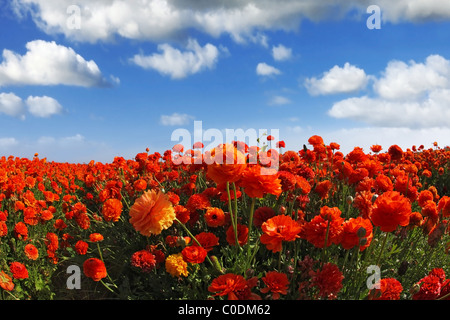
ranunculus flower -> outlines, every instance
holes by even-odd
[[[160,234],[164,229],[168,229],[173,223],[176,217],[176,213],[172,204],[164,193],[153,189],[153,190],[144,192],[135,202],[130,209],[129,213],[130,217],[129,221],[135,229],[145,236],[156,235]]]

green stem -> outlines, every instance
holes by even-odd
[[[324,262],[326,251],[328,240],[329,231],[330,227],[330,222],[328,219],[327,223],[328,221],[327,228],[325,238],[324,248],[323,248],[321,260],[321,264],[325,263]]]
[[[385,232],[385,236],[383,241],[382,246],[380,250],[380,251],[376,264],[378,267],[381,260],[382,255],[385,245],[386,244],[389,233],[387,232]]]
[[[237,214],[235,215],[234,216],[231,202],[231,195],[229,186],[229,182],[227,180],[226,184],[226,188],[228,197],[228,206],[230,214],[230,216],[234,232],[235,237],[236,247],[238,247],[240,246],[238,241],[237,222]]]
[[[188,234],[190,238],[194,241],[195,241],[198,246],[203,247],[200,243],[185,225],[180,221],[176,218],[175,217],[175,221],[177,221]],[[206,255],[206,258],[213,267],[215,267],[214,263],[213,263],[208,255]]]

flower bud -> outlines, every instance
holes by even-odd
[[[362,238],[366,236],[366,229],[364,227],[360,227],[357,231],[357,234],[358,238]]]
[[[348,197],[347,195],[346,201],[348,205],[349,203],[349,205],[353,203],[354,199],[353,197],[349,195]]]

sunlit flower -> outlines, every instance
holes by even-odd
[[[388,232],[392,232],[399,226],[406,226],[409,224],[409,220],[411,213],[411,204],[409,200],[398,192],[396,191],[388,191],[379,196],[374,203],[373,209],[371,213],[370,218],[375,226],[379,226],[382,231]]]
[[[183,256],[180,252],[176,254],[169,255],[166,259],[165,266],[167,272],[174,277],[178,277],[179,278],[183,276],[186,277],[189,275],[187,268],[187,262],[184,261]]]
[[[88,258],[83,264],[83,271],[86,276],[86,277],[90,278],[95,281],[99,281],[107,276],[107,271],[105,265],[102,260],[101,260],[97,258]]]
[[[262,279],[266,287],[261,289],[261,293],[267,293],[270,291],[272,294],[272,299],[277,300],[279,299],[281,294],[286,296],[288,290],[289,282],[287,275],[283,273],[275,271],[271,271],[266,273],[266,274]]]
[[[160,234],[162,230],[167,229],[173,224],[176,214],[172,204],[168,199],[166,195],[160,191],[152,190],[144,192],[144,194],[137,199],[130,209],[129,213],[130,217],[129,221],[138,232],[145,236],[156,235]]]

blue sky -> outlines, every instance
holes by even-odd
[[[112,1],[100,0],[74,2],[67,0],[12,0],[0,2],[0,155],[30,157],[35,153],[54,161],[87,162],[91,160],[110,162],[116,155],[130,159],[147,148],[160,152],[173,147],[172,133],[181,127],[194,134],[194,121],[202,121],[202,129],[235,129],[266,131],[278,130],[280,139],[286,141],[287,149],[299,150],[311,135],[321,135],[326,143],[338,142],[345,154],[357,145],[368,151],[371,144],[380,144],[386,149],[393,143],[405,148],[422,144],[429,148],[435,140],[441,146],[450,145],[450,5],[420,0],[391,2],[386,0],[375,2],[360,0],[340,2],[328,0],[320,4],[313,0],[281,1],[195,1],[185,0]],[[365,23],[372,14],[365,11],[369,5],[378,5],[381,11],[381,29],[369,29]]]

